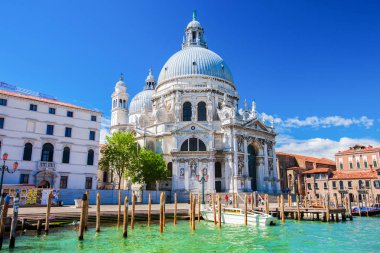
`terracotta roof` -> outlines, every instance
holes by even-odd
[[[67,103],[58,101],[53,99],[49,99],[43,98],[27,95],[22,94],[13,92],[6,91],[4,90],[0,90],[0,94],[16,97],[20,98],[33,100],[35,101],[53,104],[67,107],[84,110],[100,113],[97,111],[82,107]]]
[[[303,160],[312,162],[317,163],[329,165],[336,165],[335,161],[329,160],[331,159],[323,158],[319,158],[308,156],[301,155],[288,153],[282,152],[276,152],[276,155],[291,156],[295,157],[296,158],[301,159]]]
[[[377,177],[376,172],[358,172],[340,171],[334,171],[332,177],[329,179],[334,179],[338,180],[343,179],[376,179]]]
[[[306,170],[306,168],[300,167],[295,167],[297,166],[288,168],[286,169],[290,170]]]
[[[335,154],[337,155],[351,153],[358,153],[369,152],[373,152],[380,151],[380,147],[376,147],[368,146],[358,145],[358,144],[354,146],[349,148],[348,150],[340,151],[337,153]]]
[[[303,174],[310,174],[323,173],[327,173],[331,171],[331,169],[329,168],[317,168],[313,169],[303,172]]]

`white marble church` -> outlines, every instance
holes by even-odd
[[[207,173],[208,180],[205,184],[206,193],[213,192],[236,192],[257,190],[263,192],[279,192],[279,184],[275,158],[275,133],[272,121],[270,127],[257,117],[255,101],[249,109],[244,101],[244,108],[238,109],[239,96],[230,69],[226,63],[219,55],[208,49],[208,45],[204,38],[204,30],[194,13],[193,19],[186,27],[181,49],[169,58],[162,68],[157,83],[150,69],[145,82],[145,88],[131,99],[129,110],[127,106],[129,95],[122,76],[117,83],[112,98],[111,133],[120,130],[134,131],[140,145],[162,154],[171,173],[171,180],[165,184],[175,192],[200,192],[202,185],[198,180],[203,171]]]

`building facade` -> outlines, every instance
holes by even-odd
[[[157,82],[150,70],[145,82],[145,88],[132,99],[128,110],[127,106],[129,95],[126,91],[127,87],[122,77],[116,84],[115,91],[112,95],[112,107],[111,132],[122,130],[126,130],[134,132],[140,145],[163,155],[171,175],[170,181],[160,183],[176,192],[199,192],[202,184],[197,181],[197,176],[205,172],[208,176],[208,180],[205,186],[206,192],[225,192],[248,191],[256,190],[266,192],[276,192],[280,191],[275,158],[275,133],[273,123],[268,125],[258,117],[255,101],[249,109],[245,101],[243,108],[238,108],[239,95],[230,70],[225,61],[218,55],[209,49],[204,37],[204,29],[194,15],[193,20],[187,25],[181,50],[171,56],[163,66]]]
[[[26,95],[15,92],[0,90],[0,153],[8,153],[9,167],[16,160],[19,165],[15,173],[4,172],[4,184],[30,184],[38,187],[60,189],[68,188],[73,189],[96,189],[97,172],[98,168],[99,136],[101,117],[101,113],[74,105],[61,102],[54,99],[48,99],[36,96]]]
[[[306,174],[306,190],[311,198],[320,198],[329,193],[331,197],[337,198],[339,203],[345,196],[349,196],[352,201],[359,199],[361,201],[372,203],[380,201],[380,168],[378,162],[380,158],[380,147],[365,146],[359,145],[355,145],[347,150],[339,152],[335,154],[337,171],[332,170],[303,172]]]
[[[290,191],[288,193],[305,195],[307,193],[305,190],[305,175],[309,174],[309,171],[318,171],[335,170],[336,168],[335,162],[329,159],[325,158],[319,158],[281,152],[276,152],[279,173],[281,180],[281,188],[283,192]]]

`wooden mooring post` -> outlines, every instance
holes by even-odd
[[[289,193],[287,196],[288,203],[288,207],[291,207],[292,205],[292,201],[291,196]]]
[[[42,221],[40,218],[37,222],[37,229],[36,227],[37,231],[37,234],[38,236],[41,235],[42,227]]]
[[[124,210],[123,215],[124,213],[123,222],[123,237],[126,238],[127,238],[128,234],[128,209],[129,203],[128,196],[126,196],[124,200]]]
[[[280,198],[281,200],[281,220],[283,224],[285,221],[285,213],[284,209],[285,211],[284,204],[284,196],[282,193]]]
[[[174,220],[173,222],[175,226],[177,223],[177,193],[175,193],[174,196]]]
[[[136,196],[134,192],[132,195],[132,202],[131,217],[131,227],[132,231],[134,229],[135,213],[135,204]]]
[[[148,201],[148,227],[150,227],[151,223],[151,206],[152,200],[151,195],[149,192]]]
[[[163,204],[164,206],[163,200],[164,202],[163,197],[163,193],[161,193],[160,198],[160,214],[159,227],[160,233],[163,233],[164,229],[163,220]]]
[[[247,227],[248,223],[248,207],[247,198],[247,194],[245,194],[244,199],[244,223]]]
[[[193,195],[192,208],[192,230],[195,230],[195,217],[196,201],[196,197],[197,196]]]
[[[216,209],[215,198],[215,194],[212,194],[212,205],[214,220],[214,225],[218,224],[217,223],[216,214]]]
[[[18,218],[19,206],[20,196],[18,192],[14,198],[13,205],[13,216],[11,226],[10,235],[9,248],[13,248],[15,247],[16,235],[17,224]]]
[[[117,225],[118,229],[120,227],[121,213],[121,200],[122,194],[120,188],[118,191],[118,210],[117,221]]]
[[[98,191],[96,201],[96,232],[100,232],[100,194]]]
[[[300,209],[299,202],[299,195],[296,195],[296,199],[297,211],[297,218],[299,222],[301,219]]]
[[[265,202],[264,200],[265,208],[265,213],[268,214],[269,214],[269,198],[268,194],[265,194]]]
[[[255,209],[254,208],[254,192],[252,192],[251,195],[251,204],[250,202],[251,206],[251,210]]]
[[[1,212],[0,219],[0,251],[2,248],[3,241],[5,230],[5,225],[8,212],[10,197],[8,194],[4,199],[4,204]]]
[[[88,228],[88,221],[89,205],[89,193],[87,190],[85,194],[87,195],[87,200],[85,208],[85,229],[87,232]]]
[[[328,193],[326,197],[327,202],[326,207],[326,221],[329,222],[330,220],[330,197]]]
[[[51,190],[48,196],[47,207],[45,222],[45,234],[48,234],[49,230],[49,219],[51,207],[51,205],[53,193]]]
[[[222,216],[221,208],[222,210],[221,205],[221,198],[219,194],[218,195],[218,220],[219,228],[223,227],[222,226],[222,221],[221,214]]]
[[[88,200],[87,199],[87,195],[85,194],[83,194],[82,201],[82,208],[81,213],[79,226],[78,233],[78,238],[79,240],[83,240],[84,239],[83,235],[84,233],[86,210],[86,205]]]
[[[198,195],[198,205],[197,214],[198,218],[197,216],[198,220],[198,223],[200,223],[200,218],[201,214],[200,216],[201,202],[201,198],[199,193]]]
[[[166,195],[164,191],[163,194],[163,204],[164,202],[163,207],[163,225],[165,228],[166,224]]]
[[[352,211],[352,205],[350,196],[348,196],[348,202],[349,216],[350,220],[353,220]]]

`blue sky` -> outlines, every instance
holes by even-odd
[[[379,87],[380,81],[380,1],[280,1],[130,1],[38,1],[1,1],[0,6],[2,18],[0,29],[0,80],[21,87],[54,95],[61,100],[101,110],[107,119],[110,114],[110,97],[120,73],[124,73],[131,97],[143,88],[148,70],[151,66],[156,77],[166,60],[179,49],[186,25],[191,20],[192,10],[197,9],[199,20],[205,29],[205,35],[210,49],[222,56],[231,69],[242,101],[246,98],[249,105],[253,98],[257,101],[257,108],[266,118],[275,117],[279,134],[278,145],[279,150],[321,156],[332,157],[334,152],[359,142],[366,144],[380,145]]]

